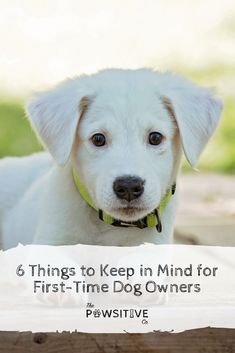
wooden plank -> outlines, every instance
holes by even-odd
[[[135,353],[182,353],[186,352],[191,353],[235,353],[235,329],[229,329],[203,328],[203,329],[190,330],[179,333],[158,332],[147,334],[92,334],[78,333],[74,332],[52,333],[10,332],[0,332],[0,353],[32,353],[36,352],[51,353]]]

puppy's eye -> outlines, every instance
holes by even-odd
[[[100,133],[95,133],[97,134],[94,134],[91,138],[92,143],[96,146],[99,147],[101,147],[105,145],[106,141],[106,139],[104,135]]]
[[[149,135],[149,143],[152,145],[158,145],[162,142],[163,138],[163,135],[161,133],[157,132],[151,132]]]

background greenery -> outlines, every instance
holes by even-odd
[[[214,68],[206,69],[190,72],[186,72],[178,69],[174,70],[187,75],[200,84],[218,87],[221,87],[222,97],[224,101],[224,107],[223,118],[218,129],[208,145],[200,160],[198,167],[201,171],[207,171],[235,174],[235,101],[232,86],[230,89],[232,79],[235,77],[235,68],[215,67]],[[26,155],[41,149],[41,148],[25,116],[23,107],[24,102],[20,100],[2,98],[0,101],[0,157],[12,155],[17,156]],[[183,170],[187,171],[191,169],[185,161]]]

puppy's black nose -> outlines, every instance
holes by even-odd
[[[141,196],[144,190],[144,180],[138,177],[134,176],[125,176],[117,178],[116,178],[113,184],[113,189],[118,198],[127,200],[129,202]]]

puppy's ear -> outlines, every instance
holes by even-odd
[[[175,119],[179,129],[181,141],[186,158],[192,166],[195,166],[202,151],[215,129],[218,123],[222,109],[222,102],[217,98],[213,96],[209,90],[197,86],[185,79],[169,74],[167,86],[162,101],[169,114]]]
[[[38,95],[30,101],[27,107],[27,111],[33,128],[36,132],[41,142],[49,151],[58,164],[62,166],[68,161],[74,140],[79,119],[88,105],[89,100],[86,93],[80,82],[81,79],[74,80],[70,79],[62,83],[51,90]]]

